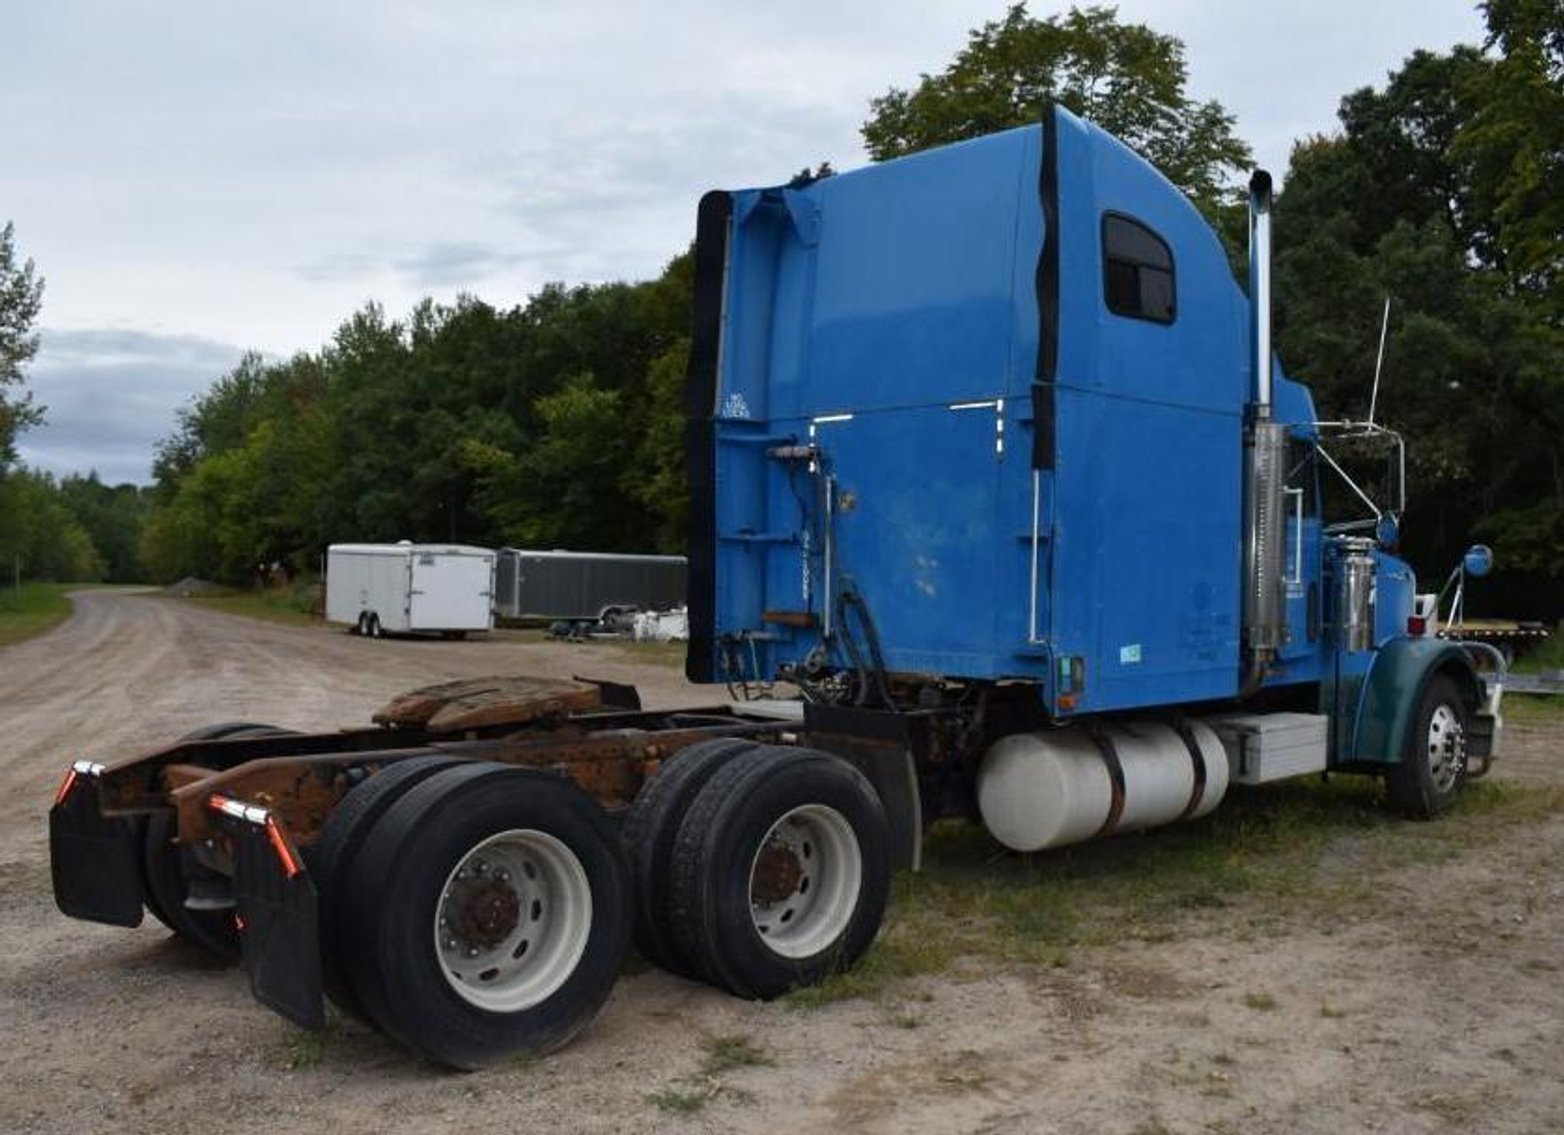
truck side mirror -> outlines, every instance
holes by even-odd
[[[1487,575],[1492,569],[1494,565],[1494,556],[1492,551],[1487,545],[1474,545],[1466,551],[1463,560],[1463,566],[1465,574],[1472,577],[1481,577]]]

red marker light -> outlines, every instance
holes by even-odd
[[[301,869],[284,836],[273,820],[269,816],[265,825],[269,839],[290,880],[300,874]]]
[[[54,806],[61,806],[70,795],[78,781],[78,774],[74,766],[68,769],[57,790],[54,799]]]
[[[1427,626],[1426,619],[1418,615],[1409,615],[1407,622],[1407,631],[1408,635],[1415,637],[1423,636],[1426,632]]]

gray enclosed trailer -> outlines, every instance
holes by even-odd
[[[687,563],[683,556],[616,554],[502,548],[497,555],[495,613],[506,618],[543,618],[561,620],[599,619],[618,610],[663,610],[685,604]]]

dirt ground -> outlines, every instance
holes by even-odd
[[[624,977],[600,1019],[564,1052],[471,1075],[441,1074],[352,1023],[337,1019],[319,1042],[252,1002],[242,973],[212,965],[150,920],[135,932],[69,921],[55,911],[49,889],[45,818],[54,786],[70,758],[111,760],[214,720],[249,719],[308,729],[359,723],[392,692],[444,678],[492,673],[584,674],[639,684],[649,705],[711,703],[713,693],[686,685],[675,667],[639,664],[611,645],[360,640],[334,631],[271,626],[148,595],[81,593],[75,616],[52,634],[0,652],[0,1133],[333,1132],[885,1132],[1273,1133],[1564,1132],[1564,815],[1545,815],[1450,857],[1391,871],[1378,912],[1335,925],[1301,917],[1263,936],[1237,929],[1231,910],[1217,909],[1178,940],[1075,951],[1067,968],[1041,971],[990,963],[915,982],[916,1020],[890,1018],[883,1004],[849,999],[814,1008],[746,1003],[653,970]],[[1510,728],[1500,777],[1564,784],[1564,729]],[[772,1062],[709,1074],[701,1072],[715,1036],[742,1036]]]

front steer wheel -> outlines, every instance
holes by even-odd
[[[552,1050],[567,1042],[592,1020],[609,994],[628,949],[632,915],[625,863],[616,832],[598,805],[570,781],[547,773],[474,763],[437,772],[406,792],[375,822],[352,864],[347,885],[357,933],[348,964],[357,999],[382,1030],[436,1063],[472,1070],[511,1055]]]
[[[1445,674],[1434,674],[1426,683],[1408,731],[1400,762],[1386,772],[1387,796],[1392,809],[1414,818],[1427,819],[1449,810],[1460,796],[1467,778],[1467,735],[1472,711],[1453,680]]]
[[[872,943],[884,912],[890,882],[889,831],[883,808],[868,780],[847,762],[820,751],[763,745],[731,759],[710,778],[686,813],[673,848],[670,917],[682,952],[709,982],[740,997],[768,999],[850,967]]]

